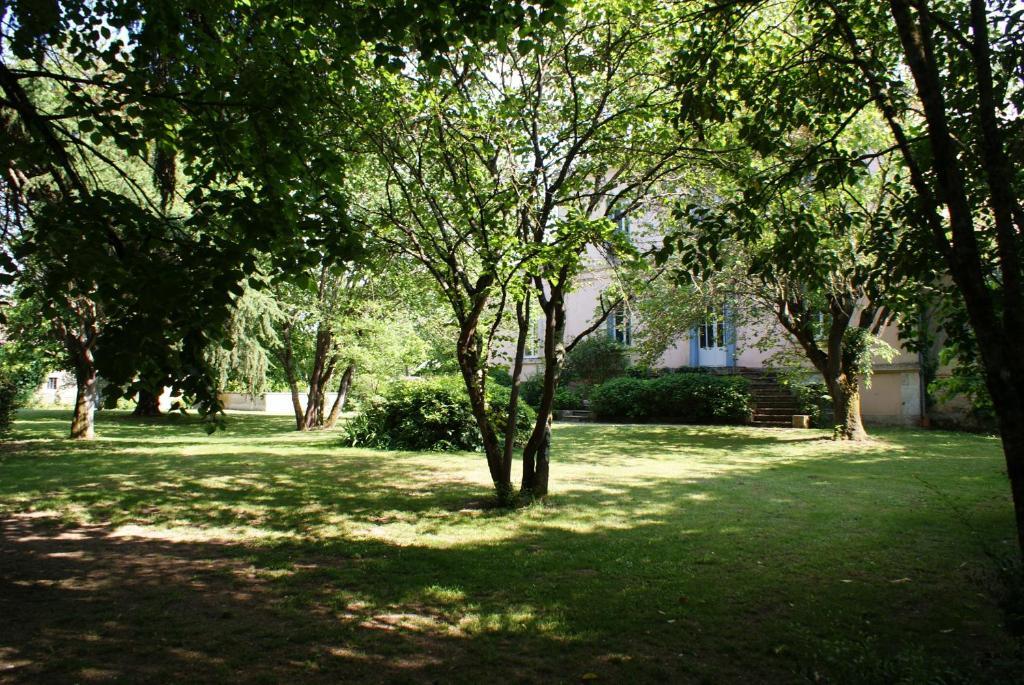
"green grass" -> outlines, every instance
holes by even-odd
[[[491,508],[486,466],[481,455],[402,453],[340,448],[336,433],[296,434],[288,417],[232,416],[227,431],[207,437],[196,423],[175,417],[145,422],[104,411],[94,443],[66,442],[67,416],[35,410],[19,415],[12,442],[0,449],[0,518],[8,522],[0,542],[0,682],[115,680],[477,682],[1016,682],[1022,663],[1019,643],[1003,627],[1001,563],[1015,554],[1011,507],[997,439],[952,433],[887,430],[863,446],[832,443],[820,432],[723,427],[568,425],[556,426],[551,495],[546,502],[510,511]]]

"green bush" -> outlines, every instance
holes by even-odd
[[[575,382],[591,385],[602,383],[612,378],[624,375],[629,367],[628,349],[623,344],[611,339],[607,335],[595,334],[580,341],[566,356],[561,376],[563,383]]]
[[[624,378],[613,379],[594,389],[591,395],[591,408],[598,419],[644,421],[654,419],[684,423],[743,423],[750,412],[750,396],[747,381],[743,377],[697,373],[670,373],[652,379]]]
[[[651,417],[651,381],[627,377],[620,377],[605,382],[592,390],[590,398],[590,407],[596,418],[608,420],[621,420],[626,419],[640,421],[646,420]]]
[[[815,428],[829,427],[834,425],[831,397],[826,385],[820,382],[812,383],[794,383],[788,386],[796,400],[800,413],[811,416],[811,426]]]
[[[9,431],[15,413],[20,403],[20,393],[21,389],[18,383],[5,372],[0,372],[0,437],[5,436]]]
[[[514,382],[508,369],[503,366],[498,366],[489,370],[488,375],[491,381],[501,386],[507,387],[511,387]]]
[[[584,399],[582,395],[578,390],[570,388],[559,387],[554,393],[553,402],[553,408],[557,410],[571,410],[582,409],[584,406]]]
[[[421,451],[476,451],[482,449],[482,440],[473,415],[463,381],[459,376],[444,376],[420,381],[402,381],[391,386],[381,401],[370,404],[346,428],[344,440],[346,445]],[[488,385],[488,398],[491,410],[490,420],[499,432],[503,432],[507,419],[506,411],[510,393],[509,389],[493,383]],[[516,437],[517,445],[525,444],[537,416],[530,407],[519,403]]]
[[[535,409],[539,406],[543,389],[543,372],[539,371],[532,376],[522,381],[520,385],[520,396],[523,401],[531,407]]]

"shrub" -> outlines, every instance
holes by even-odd
[[[16,410],[20,404],[20,393],[21,389],[18,383],[5,372],[0,372],[0,437],[4,436],[8,433]]]
[[[627,377],[622,377],[610,380],[594,388],[590,397],[590,407],[596,417],[600,419],[626,419],[642,421],[647,419],[651,416],[650,387],[651,381]]]
[[[476,424],[462,378],[457,376],[444,376],[422,381],[402,381],[391,386],[382,400],[369,405],[346,428],[344,440],[346,445],[422,451],[437,451],[482,450],[482,439]],[[490,419],[499,432],[503,432],[507,417],[506,412],[510,391],[502,386],[491,383],[488,388],[488,397],[491,410]],[[525,444],[537,415],[529,407],[520,402],[516,434],[517,445]]]
[[[751,406],[747,380],[739,376],[723,376],[704,373],[669,373],[653,379],[621,378],[609,381],[596,388],[591,395],[591,408],[599,419],[641,421],[655,419],[685,423],[741,423],[746,420]]]
[[[531,407],[535,409],[539,406],[543,389],[543,372],[539,371],[532,376],[522,381],[520,385],[520,396],[523,401]]]
[[[831,397],[826,385],[820,382],[812,383],[792,383],[789,388],[796,400],[800,413],[811,416],[811,426],[817,428],[828,427],[834,425]]]
[[[561,376],[564,382],[577,382],[590,385],[602,383],[612,378],[624,375],[629,367],[628,350],[624,345],[611,339],[606,335],[596,334],[583,339],[567,354]]]
[[[503,366],[498,366],[489,370],[488,375],[491,381],[492,381],[498,385],[506,387],[511,387],[514,382],[508,369]]]
[[[702,423],[740,423],[745,421],[750,409],[750,398],[747,379],[739,376],[698,373],[671,373],[650,381],[653,402],[652,415],[683,422]]]
[[[570,388],[559,387],[554,393],[553,402],[553,408],[557,410],[569,410],[582,409],[584,406],[584,399],[582,395],[578,390]]]

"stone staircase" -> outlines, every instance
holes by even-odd
[[[799,413],[799,407],[789,390],[779,384],[774,374],[760,369],[737,369],[736,372],[748,379],[753,407],[751,425],[762,427],[792,427],[792,416]]]

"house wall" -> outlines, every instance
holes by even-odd
[[[921,418],[921,379],[917,354],[903,348],[898,337],[898,328],[892,324],[881,331],[880,337],[900,352],[890,362],[876,357],[874,374],[870,387],[862,386],[862,410],[865,422],[871,424],[917,425]],[[613,283],[614,273],[601,253],[591,246],[587,252],[588,269],[579,279],[578,286],[567,298],[566,340],[572,340],[592,324],[599,309],[600,294]],[[735,366],[759,369],[770,366],[772,356],[783,350],[800,351],[777,321],[771,318],[755,321],[746,321],[735,330]],[[677,368],[691,365],[690,334],[682,334],[676,343],[663,353],[654,365],[659,368]],[[634,226],[633,240],[642,246],[653,243],[656,224],[648,214]],[[543,369],[542,358],[528,356],[524,361],[524,377],[528,378]],[[495,356],[511,365],[515,344],[510,342],[503,345]],[[643,321],[633,320],[634,333],[642,330]],[[596,335],[607,334],[603,325],[594,330]]]
[[[66,407],[73,406],[76,399],[77,387],[74,375],[68,372],[57,370],[47,374],[43,381],[33,394],[31,402],[35,405],[43,407]]]

